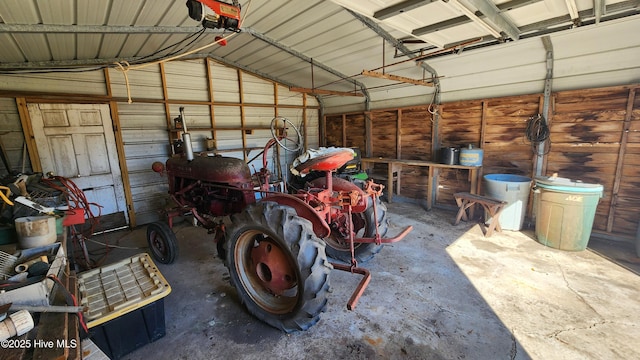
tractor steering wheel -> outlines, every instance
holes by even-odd
[[[271,122],[270,128],[273,139],[277,142],[278,145],[287,151],[293,152],[297,151],[301,148],[302,144],[302,137],[300,132],[296,126],[289,119],[282,117],[274,117]],[[296,138],[291,138],[287,137],[287,129],[292,127],[295,132]],[[288,140],[293,144],[290,146],[286,146],[283,142],[283,140]],[[281,121],[284,126],[280,127],[278,126]]]

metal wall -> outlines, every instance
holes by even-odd
[[[0,177],[15,172],[27,172],[31,171],[31,164],[26,150],[22,128],[15,100],[11,98],[0,98],[0,150],[8,163],[9,170],[5,165],[4,161],[0,161]]]
[[[92,97],[101,104],[112,99],[124,151],[121,155],[125,161],[129,184],[136,225],[141,225],[159,219],[161,209],[169,205],[167,178],[152,171],[150,166],[156,161],[165,162],[172,152],[169,139],[175,139],[178,134],[173,128],[173,119],[179,115],[179,108],[185,106],[185,116],[195,151],[206,151],[206,139],[215,138],[217,149],[221,154],[248,160],[258,155],[271,136],[270,123],[275,116],[285,116],[301,128],[309,147],[318,147],[319,105],[315,98],[290,91],[285,87],[230,67],[204,59],[156,64],[124,72],[120,69],[99,70],[80,72],[12,75],[0,74],[0,90],[4,90],[0,98],[0,137],[8,151],[12,169],[19,171],[22,164],[23,132],[16,99],[23,96],[29,102],[91,102]],[[292,161],[296,154],[279,151],[282,174],[286,174],[286,164]],[[270,170],[277,174],[276,159],[271,150],[267,155]],[[262,168],[262,156],[251,164],[252,170]],[[27,156],[25,171],[32,170]],[[0,164],[0,175],[7,174],[6,170]]]
[[[215,139],[217,152],[223,155],[248,160],[259,157],[249,164],[252,170],[259,170],[262,166],[262,156],[258,156],[271,137],[270,122],[276,116],[283,116],[305,129],[307,134],[308,146],[315,147],[319,143],[318,134],[319,121],[318,104],[315,98],[292,92],[272,82],[215,62],[203,59],[167,63],[128,72],[129,89],[134,103],[118,102],[118,110],[124,145],[127,168],[129,174],[137,224],[142,224],[157,220],[159,216],[158,210],[173,205],[167,195],[167,179],[151,170],[152,163],[156,161],[164,162],[172,154],[168,139],[176,137],[179,133],[167,130],[168,123],[173,127],[173,119],[180,115],[179,108],[185,107],[185,118],[195,152],[207,151],[207,139]],[[111,80],[113,97],[119,98],[128,97],[123,74],[119,70],[109,69],[109,76]],[[280,173],[286,175],[286,164],[291,163],[296,154],[279,151],[281,168]],[[269,169],[276,174],[274,153],[270,150],[267,155]]]
[[[14,91],[30,93],[67,94],[94,95],[107,95],[105,78],[103,71],[78,71],[76,72],[62,72],[13,74],[15,75],[4,74],[0,74],[0,90]]]

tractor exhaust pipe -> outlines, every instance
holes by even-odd
[[[185,116],[184,113],[184,107],[180,107],[179,109],[181,118],[182,120],[182,124],[184,131],[182,134],[182,138],[184,149],[185,156],[188,161],[192,161],[194,158],[193,150],[191,140],[190,134],[188,133]]]

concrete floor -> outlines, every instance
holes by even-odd
[[[401,242],[387,246],[372,260],[364,265],[372,272],[372,281],[354,311],[346,310],[346,303],[361,277],[334,270],[331,274],[332,291],[327,308],[319,323],[307,331],[287,335],[260,322],[242,308],[235,290],[228,282],[229,276],[205,230],[193,227],[185,221],[174,228],[180,243],[180,256],[173,265],[157,265],[171,285],[172,293],[165,298],[166,336],[131,353],[124,359],[262,359],[269,358],[304,359],[639,359],[640,352],[640,276],[590,250],[571,252],[552,249],[537,243],[531,230],[507,231],[484,238],[479,224],[468,223],[452,226],[453,212],[436,209],[428,212],[414,204],[394,203],[388,205],[391,224],[390,233],[394,233],[409,225],[415,226],[413,232]],[[115,249],[109,255],[108,262],[144,251],[146,228],[108,234],[93,239],[136,249]]]

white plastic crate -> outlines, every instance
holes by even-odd
[[[78,274],[80,305],[86,309],[84,313],[88,328],[91,328],[152,303],[168,295],[172,289],[169,284],[164,278],[148,254],[143,253],[109,265]]]

